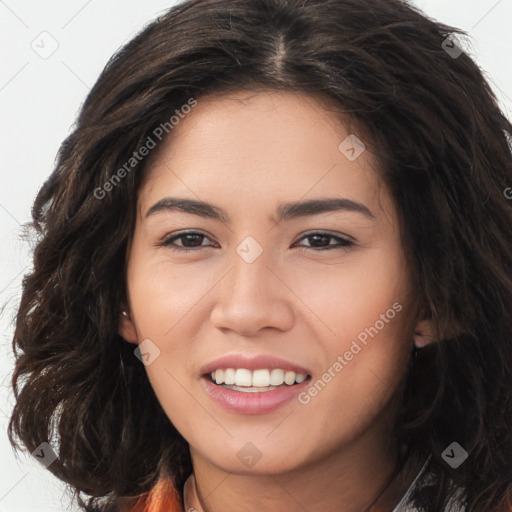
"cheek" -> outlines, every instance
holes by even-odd
[[[159,403],[165,414],[176,428],[188,439],[191,432],[200,431],[207,425],[209,432],[215,430],[215,423],[202,406],[199,397],[196,397],[182,364],[171,364],[163,356],[145,368],[152,388]]]
[[[194,308],[206,295],[215,282],[213,272],[206,269],[202,272],[198,265],[174,264],[168,261],[148,260],[134,258],[129,273],[129,287],[130,301],[134,312],[136,323],[141,335],[154,338],[163,341],[172,339],[175,331],[183,328],[183,322],[187,323],[194,315]]]
[[[349,342],[366,329],[378,322],[382,325],[382,314],[386,320],[393,319],[395,324],[404,318],[404,306],[408,300],[408,281],[400,253],[392,246],[387,246],[379,249],[355,252],[344,260],[341,264],[333,265],[317,266],[314,272],[304,272],[301,277],[295,279],[294,292],[305,301],[318,320],[319,327],[328,334],[339,341],[339,349],[343,348],[344,343]]]
[[[327,347],[329,362],[324,369],[324,373],[318,375],[304,395],[301,401],[304,413],[310,423],[309,427],[341,442],[348,442],[375,422],[389,409],[388,404],[397,390],[407,370],[411,350],[404,334],[403,323],[399,317],[405,311],[405,307],[387,322],[381,320],[377,325],[375,320],[369,325],[357,319],[347,317],[347,331],[351,331],[354,335],[345,335],[341,321],[338,325],[340,334],[335,337],[325,338],[326,342],[332,338]],[[361,332],[364,336],[357,337]]]
[[[158,347],[159,355],[145,369],[156,396],[167,416],[179,430],[187,432],[192,426],[200,411],[191,414],[191,397],[190,392],[194,379],[190,377],[196,372],[192,365],[196,331],[201,328],[196,318],[201,306],[201,300],[213,285],[215,280],[197,271],[197,266],[173,264],[160,258],[149,258],[141,252],[133,251],[128,270],[128,291],[138,333],[139,340],[149,339]],[[204,276],[199,280],[198,275]]]
[[[329,409],[344,403],[350,416],[357,417],[362,411],[378,410],[380,404],[391,396],[406,370],[412,347],[412,340],[408,339],[409,316],[408,307],[410,297],[407,276],[404,272],[405,267],[400,253],[392,248],[387,250],[368,252],[343,267],[330,268],[322,280],[317,280],[317,286],[308,286],[308,304],[321,320],[322,329],[323,348],[326,352],[328,361],[317,388],[323,389],[323,383],[329,381],[322,393]]]

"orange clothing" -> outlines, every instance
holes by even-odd
[[[130,512],[184,512],[181,502],[180,495],[170,481],[164,480],[160,480],[146,496],[140,499],[134,507],[130,509]]]

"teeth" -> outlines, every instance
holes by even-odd
[[[259,369],[252,372],[250,370],[241,368],[238,369],[228,368],[226,369],[221,369],[211,372],[211,377],[214,382],[219,385],[223,384],[231,386],[265,388],[272,386],[291,385],[302,382],[307,378],[307,374],[298,374],[292,371],[285,371],[281,369]]]
[[[236,373],[234,369],[230,368],[224,371],[224,383],[228,385],[234,385],[235,383],[236,377]]]
[[[250,371],[245,369],[237,369],[235,375],[235,385],[240,386],[245,386],[249,387],[252,386],[252,375]],[[223,374],[223,370],[219,370],[222,372]],[[217,372],[219,371],[218,369]]]
[[[300,383],[304,381],[307,377],[307,375],[301,374],[297,374],[295,377],[295,381],[296,383]]]
[[[288,385],[293,385],[295,382],[295,372],[291,371],[286,371],[284,378],[284,382]]]
[[[275,386],[284,384],[284,377],[285,373],[283,370],[279,369],[273,369],[270,374],[270,384]]]
[[[253,372],[252,379],[252,386],[255,387],[268,387],[270,384],[270,375],[269,371],[264,369],[259,369],[261,370],[256,370]]]

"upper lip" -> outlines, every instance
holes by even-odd
[[[228,354],[204,365],[201,369],[201,374],[206,375],[218,369],[235,368],[241,368],[250,370],[265,369],[282,369],[286,371],[294,371],[295,373],[309,375],[310,371],[301,366],[281,358],[266,354],[259,354],[254,356],[250,356],[239,354]]]

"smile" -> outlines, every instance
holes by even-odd
[[[271,370],[265,369],[251,371],[242,368],[236,369],[229,369],[223,370],[216,370],[203,376],[200,380],[202,386],[207,395],[212,399],[215,404],[230,412],[252,415],[269,413],[283,406],[298,396],[309,384],[312,376],[276,369]],[[235,382],[242,382],[246,385],[228,384],[224,382],[226,370],[228,375],[228,382],[232,381],[234,373]],[[273,372],[273,382],[282,382],[277,385],[271,385],[270,379]],[[261,385],[253,385],[254,374],[257,382]],[[260,383],[269,381],[266,386]],[[241,380],[236,380],[238,375]],[[291,383],[287,384],[286,379]],[[232,374],[229,370],[233,370]]]

